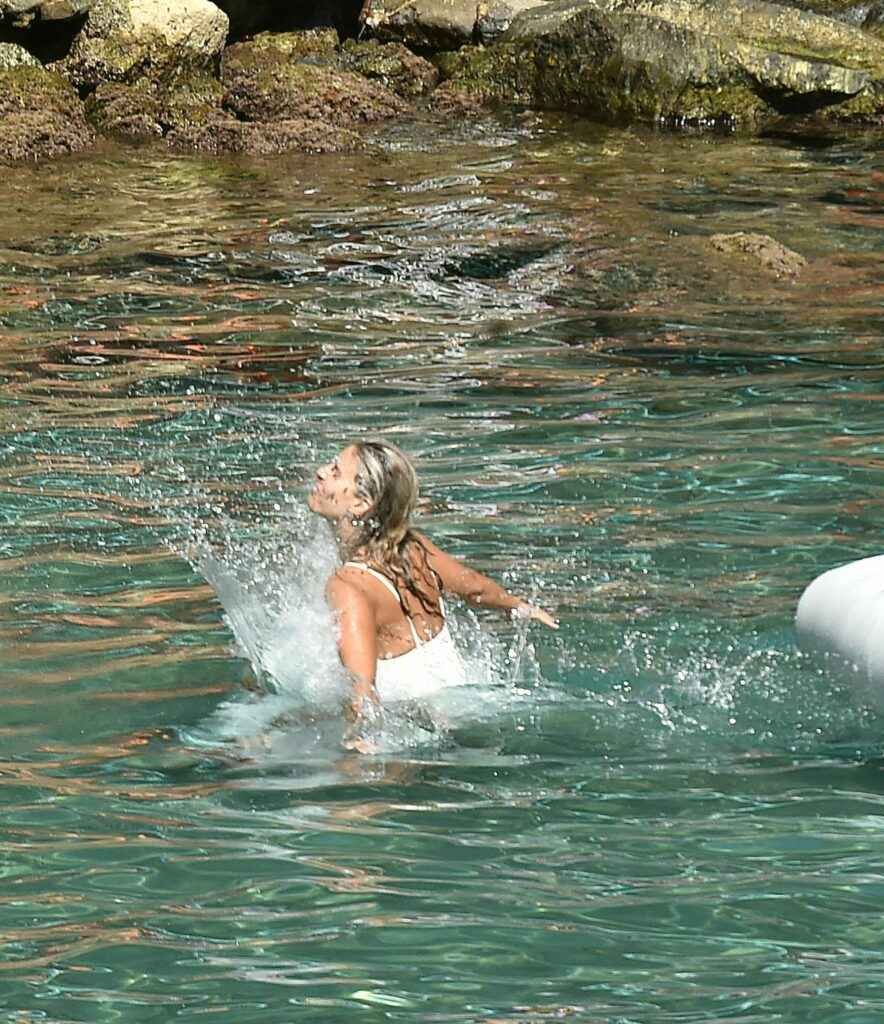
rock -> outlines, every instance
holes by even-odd
[[[75,90],[60,76],[41,67],[22,65],[0,71],[0,162],[40,160],[85,149],[94,143],[94,134],[84,118],[83,106]]]
[[[26,111],[19,114],[0,118],[0,163],[6,163],[24,161],[37,162],[80,151],[89,147],[95,139],[84,122],[73,122],[53,112]]]
[[[39,9],[41,22],[66,21],[87,14],[91,6],[92,0],[44,0]]]
[[[222,114],[221,103],[223,92],[220,82],[206,73],[195,72],[186,77],[163,82],[143,77],[132,84],[120,83],[102,83],[86,102],[87,117],[101,133],[133,138],[161,137],[173,132],[193,131],[215,121]]]
[[[250,42],[233,45],[225,51],[222,69],[222,81],[225,87],[224,106],[242,120],[263,122],[303,119],[319,120],[332,125],[346,125],[379,120],[402,112],[407,108],[402,100],[389,90],[358,75],[313,62],[291,60],[285,48],[275,48],[265,42],[259,45]]]
[[[878,0],[778,0],[782,6],[790,7],[807,12],[831,18],[854,26],[861,27],[870,10]]]
[[[94,0],[86,23],[74,41],[70,54],[58,63],[59,69],[79,88],[89,90],[106,81],[131,82],[145,75],[156,77],[168,73],[209,67],[216,63],[226,40],[228,21],[226,15],[208,0]]]
[[[367,0],[362,9],[361,20],[364,28],[379,40],[400,42],[412,49],[420,51],[435,51],[452,50],[473,42],[489,43],[508,28],[515,15],[523,11],[546,4],[547,0],[406,0]]]
[[[521,12],[537,6],[546,0],[480,0],[477,4],[475,24],[473,30],[473,41],[482,45],[489,45],[498,39],[510,26],[515,16]]]
[[[238,44],[225,51],[222,83],[203,70],[158,79],[145,76],[131,83],[104,82],[90,96],[86,105],[89,118],[101,132],[139,139],[162,138],[173,148],[214,154],[231,153],[266,155],[292,151],[329,152],[362,149],[361,137],[344,122],[367,118],[374,109],[365,99],[366,89],[372,99],[380,91],[387,106],[389,98],[397,107],[404,106],[398,99],[355,75],[345,75],[337,66],[339,57],[335,32],[308,32],[260,36],[246,44]]]
[[[711,244],[717,251],[751,257],[765,269],[773,272],[777,277],[794,276],[806,265],[806,258],[789,249],[769,236],[762,234],[738,232],[730,234],[716,234],[711,236],[709,240]]]
[[[817,112],[814,119],[828,123],[838,123],[848,125],[858,125],[877,126],[884,125],[884,82],[876,82],[856,96],[842,103],[827,107]]]
[[[482,112],[483,104],[476,96],[449,81],[441,84],[432,94],[430,98],[431,109],[442,116],[455,117],[474,116]]]
[[[0,71],[26,66],[35,67],[41,67],[39,60],[23,47],[13,43],[0,43]]]
[[[364,147],[360,136],[350,129],[306,119],[293,119],[264,123],[247,123],[228,116],[192,129],[175,130],[168,137],[169,144],[177,148],[214,154],[239,153],[254,155],[270,155],[293,151],[320,153],[354,151]]]
[[[231,49],[225,56],[233,56],[245,54],[267,54],[271,60],[283,57],[290,61],[299,61],[307,59],[316,62],[337,63],[338,57],[339,39],[336,30],[326,28],[288,32],[263,32]]]
[[[75,90],[59,75],[42,67],[26,65],[0,72],[0,117],[27,111],[33,112],[48,111],[73,119],[83,119],[83,106]]]
[[[740,121],[747,123],[776,112],[808,112],[874,91],[874,82],[884,77],[884,51],[876,39],[856,27],[758,0],[588,0],[554,0],[519,14],[497,44],[487,49],[468,48],[445,57],[441,65],[443,76],[484,101],[513,102],[544,108],[572,110],[605,120],[661,120],[703,124]]]
[[[279,63],[282,57],[287,62],[297,62],[349,72],[373,81],[406,99],[413,99],[431,90],[437,84],[439,75],[433,64],[413,53],[400,43],[380,44],[375,40],[360,42],[351,39],[339,46],[337,32],[331,28],[287,33],[263,33],[244,43],[231,47],[225,57],[225,69],[231,69],[237,61]]]
[[[92,0],[0,0],[0,22],[5,22],[17,28],[28,27],[36,21],[55,21],[72,19],[81,16],[87,12]]]
[[[399,0],[369,0],[363,8],[361,19],[365,29],[374,37],[382,41],[398,41],[415,50],[453,50],[473,40],[473,32],[476,19],[476,0],[410,0],[404,4]]]
[[[340,58],[343,68],[378,82],[404,99],[412,100],[433,90],[439,81],[439,72],[433,64],[408,50],[404,45],[397,43],[380,44],[376,41],[362,42],[348,40],[342,45]]]

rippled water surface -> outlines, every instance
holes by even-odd
[[[0,1006],[9,1022],[521,1022],[878,1024],[884,1014],[884,701],[796,650],[791,621],[800,589],[827,567],[882,551],[884,348],[884,159],[879,135],[673,136],[534,117],[461,126],[419,125],[388,132],[373,155],[214,163],[142,148],[5,173],[0,223],[0,842]],[[563,628],[552,635],[458,608],[453,619],[472,679],[425,708],[392,710],[375,757],[344,756],[336,707],[341,683],[321,587],[334,558],[330,539],[302,508],[311,468],[351,438],[372,433],[395,440],[415,456],[423,481],[422,525],[439,543],[557,611]],[[740,230],[767,233],[808,260],[794,280],[712,249],[709,235]]]

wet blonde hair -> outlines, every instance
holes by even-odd
[[[410,520],[419,498],[419,486],[416,472],[408,457],[395,445],[378,441],[365,441],[352,444],[359,465],[355,478],[357,495],[370,503],[370,508],[360,520],[349,547],[349,553],[361,552],[366,561],[373,564],[392,580],[396,587],[405,610],[401,591],[406,590],[418,598],[425,611],[437,612],[438,601],[426,592],[427,578],[435,578],[441,592],[441,583],[427,562],[427,553],[417,534],[411,529]]]

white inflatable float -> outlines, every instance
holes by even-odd
[[[802,646],[835,653],[853,664],[868,682],[884,686],[884,554],[849,563],[831,570],[814,579],[804,592],[797,607],[795,623]]]

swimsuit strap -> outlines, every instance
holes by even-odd
[[[401,607],[401,599],[398,590],[390,579],[383,574],[364,563],[355,561],[348,561],[344,563],[344,567],[350,567],[357,568],[369,574],[384,584],[391,593],[395,596]],[[419,637],[411,617],[403,608],[403,612],[409,625],[413,640],[416,647],[422,646],[422,642]]]

